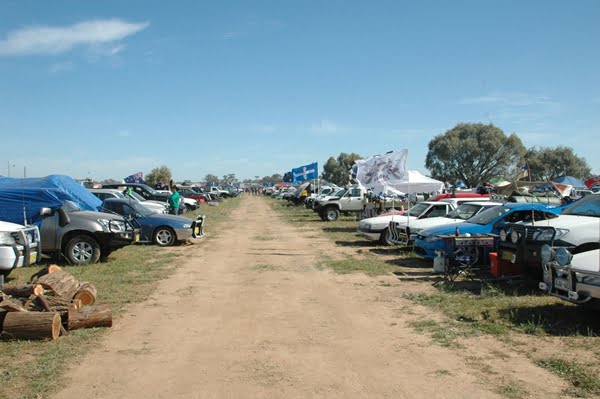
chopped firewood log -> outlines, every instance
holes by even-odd
[[[59,270],[42,276],[37,279],[35,283],[42,285],[44,288],[52,291],[54,295],[62,297],[71,301],[79,288],[79,281],[69,273],[63,270]]]
[[[8,312],[26,312],[27,310],[21,303],[21,302],[16,299],[8,297],[5,297],[0,303],[0,309],[2,309]]]
[[[87,282],[81,282],[79,289],[75,295],[73,299],[80,299],[83,306],[93,305],[96,301],[97,291],[96,287],[91,283]]]
[[[48,302],[43,294],[39,294],[41,295],[38,295],[38,299],[46,312],[52,312],[52,310],[51,310]],[[61,334],[64,336],[64,335],[68,335],[68,332],[63,325],[59,321],[59,326]],[[60,321],[60,317],[59,315],[59,319]]]
[[[77,310],[71,308],[68,312],[68,330],[80,329],[80,328],[103,327],[112,327],[112,313],[111,306],[107,304],[102,305],[85,306]]]
[[[47,274],[62,270],[58,265],[52,264],[51,264],[31,276],[30,281],[33,283],[40,277]]]
[[[26,284],[24,285],[12,286],[10,285],[4,287],[2,291],[6,294],[10,295],[14,297],[24,297],[22,298],[28,297],[33,294],[36,295],[43,293],[44,289],[40,284]]]
[[[60,333],[60,317],[58,313],[34,312],[7,312],[4,316],[2,323],[2,338],[9,339],[49,339],[54,340],[58,338]]]

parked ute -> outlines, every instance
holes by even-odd
[[[0,275],[7,277],[15,268],[35,264],[41,257],[41,250],[39,229],[35,226],[27,227],[17,224],[8,222],[0,221]]]
[[[366,190],[360,186],[353,186],[336,193],[335,196],[327,197],[316,201],[312,209],[317,211],[322,220],[327,221],[335,221],[338,219],[341,212],[357,212],[362,211],[366,202]]]
[[[201,216],[195,221],[180,216],[165,214],[161,214],[152,212],[135,202],[129,201],[126,199],[110,198],[103,201],[103,209],[117,214],[122,216],[141,229],[140,238],[140,242],[150,242],[160,246],[168,246],[172,245],[177,241],[181,241],[201,234],[201,227],[199,223]]]
[[[543,281],[539,283],[539,288],[549,294],[579,305],[588,304],[598,308],[600,301],[600,249],[595,249],[584,252],[573,254],[565,247],[553,248],[545,244],[540,250],[543,264]]]
[[[121,217],[103,212],[87,211],[82,211],[74,204],[66,201],[63,206],[57,209],[42,208],[40,213],[43,218],[41,229],[42,243],[42,249],[43,253],[59,254],[65,257],[69,263],[77,265],[96,263],[101,259],[105,259],[114,251],[131,244],[139,239],[139,235],[131,225]]]
[[[538,203],[507,203],[500,206],[491,208],[472,217],[459,225],[444,226],[425,229],[419,232],[416,236],[414,247],[415,252],[418,256],[433,259],[438,255],[452,257],[446,251],[444,236],[454,235],[456,234],[463,235],[498,234],[507,223],[511,223],[533,219],[540,221],[556,218],[562,209],[559,207],[553,207]],[[478,256],[477,252],[472,254],[472,256]]]
[[[573,254],[600,248],[600,196],[594,195],[589,195],[579,200],[566,206],[559,217],[539,223],[528,222],[506,225],[501,232],[498,248],[499,255],[502,259],[534,269],[539,270],[541,263],[541,247],[546,244],[555,247],[565,247]]]
[[[470,218],[486,210],[503,204],[497,202],[481,201],[468,201],[461,204],[455,209],[443,216],[422,218],[415,220],[396,222],[390,222],[389,227],[391,238],[391,243],[395,245],[410,245],[416,238],[418,233],[425,229],[437,227],[461,224]]]

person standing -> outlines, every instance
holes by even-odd
[[[178,215],[179,213],[179,209],[181,197],[176,186],[174,186],[172,190],[172,193],[168,200],[169,206],[169,213],[171,214]]]

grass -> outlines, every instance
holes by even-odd
[[[457,323],[440,322],[433,320],[420,320],[409,323],[417,332],[428,333],[431,337],[432,341],[443,347],[454,348],[462,348],[459,339],[475,335],[475,330],[465,328],[465,326]]]
[[[521,384],[514,381],[508,382],[503,381],[497,388],[497,392],[503,396],[510,399],[518,399],[525,398],[530,396],[529,392],[524,388]]]
[[[84,329],[72,331],[67,337],[62,337],[55,341],[0,341],[0,399],[34,399],[47,397],[52,390],[61,386],[64,379],[61,374],[71,365],[96,346],[105,329]],[[176,260],[185,249],[183,245],[172,250],[149,245],[132,245],[114,252],[105,263],[75,267],[77,266],[60,265],[67,271],[81,281],[91,281],[98,289],[98,303],[111,304],[113,311],[113,320],[117,321],[131,303],[139,303],[149,298],[160,280],[168,277],[177,264]],[[240,203],[238,198],[225,201],[217,207],[202,206],[200,213],[207,215],[206,232],[218,231],[218,225],[228,218],[231,211]],[[8,284],[23,283],[27,282],[30,276],[40,270],[41,266],[17,269],[11,275]],[[184,214],[193,219],[195,212]]]
[[[596,395],[600,394],[600,379],[597,377],[598,373],[591,367],[575,362],[566,360],[556,357],[549,357],[536,360],[537,365],[546,369],[566,380],[571,384],[571,388],[565,393],[572,395],[582,397],[586,397],[590,395]]]
[[[335,260],[328,258],[321,260],[317,267],[321,269],[330,268],[335,272],[341,274],[346,274],[360,272],[364,273],[370,276],[388,275],[397,269],[397,268],[374,256],[368,256],[364,259],[358,259],[351,257],[340,260]]]

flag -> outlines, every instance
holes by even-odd
[[[591,188],[595,185],[600,184],[600,176],[594,176],[585,181],[585,185],[589,188]]]
[[[517,175],[517,180],[519,180],[529,176],[530,175],[530,171],[528,163],[527,162],[522,166],[521,166]]]
[[[287,182],[289,183],[293,182],[293,175],[291,171],[289,172],[284,173],[283,178],[283,182]]]
[[[143,172],[140,172],[133,174],[124,178],[124,182],[127,183],[144,183],[145,185],[145,181],[143,179]]]
[[[573,188],[573,186],[567,184],[563,184],[554,182],[550,182],[554,188],[561,196],[565,197],[570,195]]]
[[[408,153],[408,149],[404,149],[397,151],[391,151],[382,155],[378,155],[372,156],[364,160],[357,160],[356,164],[358,168],[356,179],[365,187],[372,188],[377,191],[385,191],[389,188],[392,188],[400,182],[404,182],[408,177],[408,173],[406,169],[406,161]]]
[[[299,183],[304,181],[318,178],[318,163],[316,162],[311,164],[292,169],[293,179],[294,183]]]

